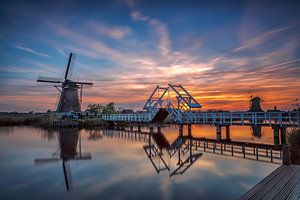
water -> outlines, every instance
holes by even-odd
[[[93,131],[69,129],[58,132],[49,132],[41,129],[28,127],[5,127],[0,129],[0,199],[187,199],[237,199],[280,165],[206,153],[205,153],[182,174],[169,177],[170,173],[166,171],[162,171],[158,174],[144,151],[143,147],[146,143],[133,137],[125,139],[119,130],[103,130]],[[272,144],[273,140],[271,130],[264,128],[260,136],[253,136],[249,127],[237,128],[232,128],[231,134],[232,140],[261,142]],[[193,135],[198,136],[215,137],[214,127],[203,126],[193,128]],[[175,140],[179,131],[176,126],[161,128],[169,141]],[[172,162],[173,169],[177,166],[176,159],[167,162]],[[164,165],[160,161],[160,166]]]

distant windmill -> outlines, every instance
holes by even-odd
[[[73,81],[69,79],[69,75],[70,67],[72,62],[72,58],[74,58],[74,54],[70,53],[68,64],[66,70],[64,79],[56,78],[39,77],[36,82],[44,82],[49,83],[60,84],[62,85],[54,85],[60,92],[61,93],[59,101],[57,108],[57,112],[80,112],[81,108],[80,108],[82,100],[82,90],[84,85],[93,85],[93,83],[89,82],[85,82]],[[78,96],[78,89],[80,89],[80,99]]]
[[[264,101],[263,100],[261,97],[257,96],[250,95],[252,96],[248,97],[250,98],[250,103],[249,110],[247,111],[252,112],[261,112],[263,111],[261,107],[260,103]]]

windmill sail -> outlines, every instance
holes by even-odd
[[[39,76],[37,80],[37,82],[41,82],[54,83],[63,83],[63,80],[60,78],[46,77]]]
[[[75,56],[73,53],[70,53],[66,70],[65,72],[64,79],[56,78],[39,77],[36,82],[57,83],[61,83],[61,86],[53,85],[61,92],[59,93],[61,93],[57,107],[57,112],[80,112],[81,110],[80,106],[82,99],[81,100],[83,86],[90,86],[94,84],[90,82],[74,81],[70,80],[70,78]],[[78,93],[78,89],[80,89],[80,99]],[[57,88],[57,87],[61,87],[61,90]]]
[[[70,69],[70,65],[71,66],[73,62],[72,59],[74,56],[74,54],[72,53],[70,53],[68,62],[65,74],[65,77],[64,77],[66,81],[68,78],[69,73]]]

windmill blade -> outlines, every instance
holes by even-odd
[[[63,83],[62,79],[60,78],[45,77],[39,76],[37,80],[37,82],[41,82],[54,83]]]
[[[90,85],[90,86],[94,84],[92,82],[88,82],[74,81],[76,82],[71,81],[74,83],[80,85]]]
[[[74,159],[72,160],[90,160],[92,157],[90,152],[83,152],[81,153],[76,155]]]
[[[66,186],[67,190],[68,190],[72,189],[72,180],[70,168],[70,163],[67,161],[63,161],[63,169],[65,181]]]
[[[74,53],[70,53],[69,59],[68,61],[67,68],[65,74],[65,80],[70,79],[72,74],[74,64],[75,60],[75,55]]]
[[[56,158],[44,158],[40,159],[35,159],[34,161],[35,165],[39,166],[47,164],[56,163],[60,161],[60,159]]]

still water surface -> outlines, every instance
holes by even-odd
[[[146,154],[143,148],[146,142],[135,138],[121,137],[118,130],[104,130],[92,131],[71,129],[51,132],[36,128],[26,127],[2,127],[0,131],[0,199],[218,199],[236,199],[280,165],[212,154],[203,152],[202,156],[181,175],[176,175],[169,177],[170,173],[165,170],[158,174]],[[231,136],[233,140],[259,142],[273,144],[272,131],[264,127],[260,135],[253,135],[249,127],[236,127],[231,130]],[[215,131],[214,127],[205,126],[199,127],[194,126],[192,131],[195,136],[215,138]],[[170,142],[178,136],[178,126],[162,127],[162,131]],[[176,161],[166,160],[171,163],[176,167]],[[144,131],[149,130],[144,127]]]

